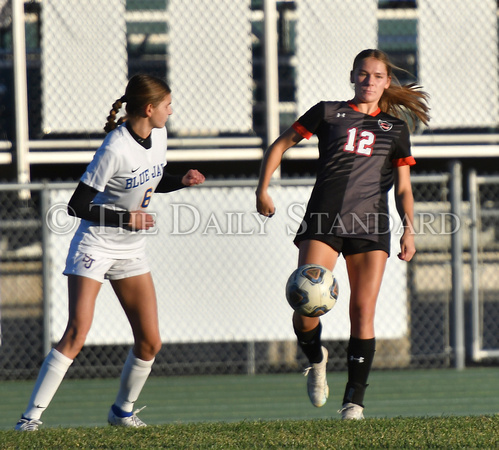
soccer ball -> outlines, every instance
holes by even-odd
[[[314,264],[308,264],[299,267],[292,273],[287,282],[286,287],[286,297],[289,304],[295,311],[301,315],[311,317],[316,317],[325,314],[333,308],[337,300],[339,292],[338,282],[330,270],[322,266]]]

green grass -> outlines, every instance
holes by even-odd
[[[140,430],[117,429],[106,426],[107,411],[116,394],[118,379],[65,380],[42,418],[44,423],[38,433],[16,433],[11,431],[29,398],[34,381],[0,382],[0,448],[129,448],[133,447],[150,448],[360,448],[392,447],[499,448],[499,368],[469,368],[464,370],[372,371],[366,398],[365,421],[345,423],[337,419],[346,377],[345,373],[327,373],[331,392],[328,403],[322,408],[312,408],[306,395],[305,378],[299,374],[285,375],[150,377],[136,406],[148,405],[139,415],[150,426]]]
[[[363,421],[347,422],[330,419],[324,419],[304,421],[247,421],[232,423],[208,423],[153,426],[142,429],[120,429],[108,427],[92,428],[57,428],[42,430],[36,433],[17,433],[13,431],[5,431],[0,433],[2,449],[15,448],[162,448],[185,449],[219,448],[230,449],[259,448],[301,448],[305,449],[366,448],[497,448],[499,444],[499,417],[479,416],[472,417],[367,419]]]

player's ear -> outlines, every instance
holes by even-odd
[[[354,74],[353,69],[350,73],[350,83],[354,83]]]
[[[151,117],[153,110],[153,105],[151,103],[146,105],[144,110],[145,116],[146,117]]]

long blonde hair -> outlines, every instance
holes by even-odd
[[[122,97],[114,102],[110,111],[104,130],[108,133],[125,121],[128,116],[139,116],[143,114],[144,107],[151,103],[154,107],[161,103],[166,95],[170,94],[171,90],[165,81],[159,78],[144,74],[140,74],[132,77],[129,81],[126,88],[125,93]],[[123,104],[126,103],[126,115],[116,120],[117,115]]]
[[[393,73],[393,70],[398,68],[392,64],[387,54],[380,50],[376,49],[367,49],[362,51],[355,57],[353,65],[353,72],[365,58],[373,57],[382,62],[386,65],[388,75],[392,80],[389,88],[385,90],[378,104],[381,111],[403,119],[407,118],[408,115],[411,120],[413,129],[419,120],[427,126],[430,120],[428,103],[429,95],[416,83],[401,85]]]

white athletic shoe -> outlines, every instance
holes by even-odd
[[[120,417],[115,414],[111,408],[108,415],[108,423],[113,426],[134,427],[143,427],[147,426],[142,420],[138,418],[136,414],[145,408],[145,406],[133,412],[131,416],[125,417]]]
[[[17,423],[15,427],[16,432],[17,431],[38,431],[38,426],[42,424],[43,423],[39,420],[35,419],[29,419],[22,417]]]
[[[345,403],[342,407],[338,412],[342,414],[341,420],[360,420],[364,419],[363,412],[363,407],[359,405],[352,403]]]
[[[311,403],[316,407],[321,407],[326,403],[329,393],[329,389],[326,378],[326,369],[328,358],[328,352],[326,348],[322,347],[323,360],[319,363],[315,363],[305,369],[304,376],[308,376],[307,383],[307,390]]]

